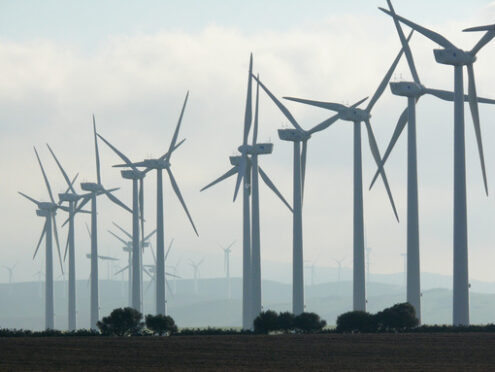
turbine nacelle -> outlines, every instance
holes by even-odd
[[[36,212],[37,216],[44,217],[49,217],[54,213],[57,208],[52,206],[46,206],[46,204],[50,204],[51,205],[53,203],[40,203],[38,207],[40,208],[36,210]]]
[[[434,54],[436,61],[441,64],[452,65],[457,66],[461,66],[473,64],[476,60],[476,56],[469,52],[464,51],[459,49],[455,49],[435,49]]]
[[[96,183],[88,182],[84,182],[82,183],[81,184],[81,188],[82,190],[94,193],[98,193],[103,191],[103,187],[100,184]]]
[[[308,140],[311,136],[310,134],[306,132],[306,133],[301,131],[297,129],[280,129],[278,130],[279,138],[284,141],[299,142],[306,140]]]
[[[146,167],[146,168],[157,169],[166,169],[170,167],[170,163],[168,160],[164,159],[165,160],[157,159],[147,159],[142,162],[142,165]]]
[[[251,145],[243,145],[239,146],[238,150],[242,153],[246,153],[251,155],[270,154],[273,152],[273,144],[269,143],[257,143],[259,144]]]
[[[59,200],[62,202],[77,202],[80,198],[80,196],[76,194],[72,193],[60,193],[59,195],[58,193]]]
[[[341,119],[345,121],[359,122],[363,122],[368,120],[372,117],[368,111],[361,109],[349,107],[349,108],[343,110],[339,112],[340,118]]]
[[[388,85],[390,85],[391,92],[395,95],[399,96],[412,97],[418,97],[422,96],[425,92],[424,93],[424,88],[422,85],[415,82],[392,82]]]
[[[241,161],[241,156],[230,156],[229,159],[232,166],[239,166],[239,165]]]
[[[123,170],[122,169],[121,174],[124,179],[128,179],[137,180],[144,178],[145,174],[145,172],[140,171],[130,169],[132,170]]]

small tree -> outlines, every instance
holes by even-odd
[[[110,315],[97,322],[97,325],[103,335],[128,336],[140,334],[144,325],[142,321],[142,314],[138,311],[129,307],[124,308],[118,308],[113,310]]]
[[[147,315],[145,318],[146,327],[154,333],[152,334],[156,334],[160,336],[166,335],[170,335],[176,333],[178,329],[176,324],[172,317],[159,314],[157,315]]]
[[[352,311],[341,314],[337,319],[337,331],[342,333],[351,332],[376,332],[376,322],[374,316],[366,312],[362,311]]]
[[[287,333],[288,332],[294,329],[294,327],[295,317],[293,313],[287,312],[280,312],[278,316],[278,329],[279,329]]]
[[[259,316],[255,318],[253,323],[255,332],[258,333],[262,333],[267,334],[272,331],[278,330],[278,316],[276,312],[269,310],[267,311],[261,312]]]
[[[416,317],[415,310],[411,304],[407,303],[401,303],[395,305],[380,312],[375,315],[378,328],[381,331],[406,331],[419,325],[419,321]]]
[[[304,312],[294,318],[294,328],[304,333],[310,333],[320,331],[326,326],[326,321],[321,319],[318,314],[314,313]]]

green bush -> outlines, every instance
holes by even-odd
[[[416,316],[414,307],[408,303],[401,303],[385,309],[375,315],[375,319],[378,330],[388,332],[392,331],[401,332],[411,329],[418,326],[419,321]]]
[[[254,331],[257,333],[262,333],[267,334],[272,331],[275,331],[279,329],[278,320],[278,314],[273,311],[269,310],[267,311],[261,312],[259,316],[255,318],[253,325],[254,325]]]
[[[294,327],[295,317],[293,313],[287,312],[280,312],[278,316],[278,330],[280,330],[287,333],[288,332],[294,329]]]
[[[169,335],[177,333],[178,329],[176,324],[172,317],[159,314],[157,315],[147,315],[145,319],[145,323],[147,328],[157,335],[161,336],[165,335]]]
[[[110,315],[97,322],[97,325],[102,335],[111,336],[127,336],[140,335],[144,325],[142,321],[142,314],[138,311],[129,307],[124,308],[118,308],[113,310]]]
[[[293,326],[295,330],[304,333],[314,333],[322,330],[326,325],[326,321],[320,319],[320,316],[315,313],[310,313],[304,312],[294,318]]]
[[[352,311],[341,314],[337,319],[337,326],[336,328],[337,332],[346,333],[352,333],[357,332],[361,333],[372,332],[376,332],[377,329],[375,319],[373,315],[369,313],[362,311]]]

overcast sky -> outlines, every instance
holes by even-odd
[[[200,194],[200,188],[230,168],[228,158],[241,142],[249,52],[254,53],[254,69],[277,97],[289,95],[350,104],[373,93],[401,47],[392,20],[376,8],[387,5],[385,1],[354,0],[348,1],[191,1],[0,1],[0,156],[1,160],[0,207],[4,214],[0,226],[0,264],[19,264],[16,280],[31,280],[44,261],[44,249],[33,262],[32,256],[43,225],[32,204],[15,193],[19,190],[45,201],[48,195],[31,146],[38,146],[55,193],[67,187],[44,144],[48,141],[71,176],[79,171],[81,180],[93,181],[96,176],[90,114],[94,113],[99,132],[135,161],[166,152],[187,90],[191,93],[179,137],[188,139],[173,157],[173,170],[201,236],[197,239],[169,184],[165,179],[165,239],[176,238],[171,261],[182,260],[184,278],[193,275],[186,261],[206,257],[202,276],[222,276],[223,256],[218,244],[238,240],[233,250],[234,274],[240,275],[241,240],[241,202],[232,203],[234,179]],[[321,266],[334,266],[333,258],[347,258],[346,267],[352,264],[352,124],[340,121],[310,140],[304,206],[304,258]],[[425,96],[417,106],[421,259],[422,271],[452,274],[453,129],[453,105]],[[402,272],[406,225],[406,136],[399,141],[386,168],[402,223],[396,223],[381,182],[371,191],[366,190],[375,168],[363,130],[364,205],[367,242],[372,249],[373,272]],[[493,196],[485,197],[471,118],[466,105],[466,135],[470,277],[493,282],[495,204]],[[464,27],[493,23],[495,3],[488,1],[394,1],[397,13],[442,33],[460,47],[470,49],[482,35],[461,33]],[[289,123],[265,95],[260,96],[260,140],[274,142],[274,154],[260,158],[261,165],[288,200],[292,200],[292,146],[278,139],[276,130]],[[288,211],[262,184],[261,188],[262,260],[269,262],[291,263],[292,221]],[[453,89],[453,68],[435,63],[432,51],[436,45],[417,33],[410,42],[422,82],[429,88]],[[392,96],[388,88],[374,108],[372,123],[381,151],[385,149],[406,100]],[[107,233],[113,220],[131,229],[131,216],[101,197],[98,205],[100,253],[126,259],[118,242]],[[495,190],[495,107],[480,106],[481,120],[490,191]],[[495,98],[494,79],[495,42],[490,43],[479,54],[475,68],[479,96]],[[101,143],[102,179],[106,187],[122,187],[115,195],[131,206],[131,187],[112,166],[121,161]],[[89,239],[83,225],[88,216],[77,216],[78,277],[83,278],[89,274]],[[323,110],[288,102],[288,106],[303,126],[308,129],[332,114]],[[147,232],[155,226],[155,176],[150,172],[145,183]],[[411,79],[406,62],[401,60],[393,80]],[[59,228],[61,241],[65,244],[67,230]],[[59,226],[65,218],[64,211],[58,214]],[[0,281],[7,281],[7,272],[2,271]],[[144,261],[152,261],[149,251]]]

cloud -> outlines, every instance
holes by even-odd
[[[80,172],[80,179],[92,180],[95,176],[90,114],[95,113],[99,131],[133,160],[160,155],[167,150],[186,90],[191,93],[180,135],[188,140],[173,159],[174,172],[201,235],[196,238],[168,183],[165,187],[165,236],[176,240],[176,257],[187,254],[208,255],[222,264],[222,254],[216,243],[241,239],[241,204],[232,204],[233,180],[202,193],[198,189],[230,168],[229,158],[241,141],[249,53],[254,52],[255,71],[277,96],[290,95],[340,102],[354,102],[373,93],[400,48],[390,22],[377,23],[374,17],[348,16],[330,17],[323,23],[281,31],[245,34],[235,29],[212,25],[196,33],[167,31],[129,36],[113,35],[91,53],[44,40],[0,43],[0,125],[2,132],[0,143],[3,176],[0,206],[9,216],[0,227],[4,244],[1,251],[3,261],[20,261],[33,272],[41,260],[29,262],[42,225],[31,204],[17,196],[15,191],[22,190],[38,198],[47,197],[31,146],[39,146],[55,191],[66,187],[56,167],[43,145],[49,141],[71,175]],[[333,257],[352,256],[352,124],[339,121],[325,132],[314,135],[309,144],[307,185],[304,206],[305,258],[315,257],[331,266]],[[450,274],[452,263],[444,258],[451,254],[452,176],[452,106],[425,96],[418,105],[418,133],[422,259],[424,270]],[[406,179],[405,137],[400,140],[387,168],[402,222],[396,223],[381,183],[368,193],[367,185],[375,169],[363,130],[363,148],[366,230],[368,242],[380,260],[372,264],[377,273],[402,271],[401,253],[405,251]],[[492,201],[483,197],[479,165],[471,123],[466,120],[470,228],[477,233],[470,236],[472,261],[478,264],[472,276],[490,279],[491,269],[482,263],[493,259],[490,224],[480,225],[480,221],[495,221]],[[278,140],[276,130],[288,122],[264,95],[260,99],[260,140],[273,140],[275,153],[259,161],[287,198],[291,201],[291,146]],[[291,216],[283,205],[261,185],[262,256],[265,260],[291,262]],[[452,85],[452,69],[434,63],[431,51],[434,44],[415,34],[412,45],[421,79],[428,86],[449,89]],[[386,90],[373,115],[372,121],[381,150],[385,147],[405,103]],[[106,232],[113,220],[130,226],[130,216],[102,198],[99,202],[100,240],[103,253],[116,253],[120,249]],[[110,166],[121,161],[101,143],[104,185],[121,187],[117,195],[130,205],[130,185]],[[481,95],[490,95],[494,73],[489,62],[494,58],[493,46],[487,46],[477,63],[478,89]],[[330,116],[328,112],[290,103],[289,107],[306,129]],[[481,107],[488,170],[495,154],[490,144],[494,140],[493,109]],[[77,231],[79,274],[83,278],[88,272],[88,263],[82,256],[90,249],[83,223],[86,217],[81,215]],[[149,231],[154,226],[155,178],[151,173],[146,180],[146,216]],[[453,24],[438,25],[438,30],[454,38],[460,36]],[[394,78],[409,77],[407,66],[402,60]],[[473,45],[478,35],[462,35],[463,40]],[[210,262],[211,271],[205,268],[204,275],[214,275],[216,265]],[[233,255],[241,255],[240,246]]]

